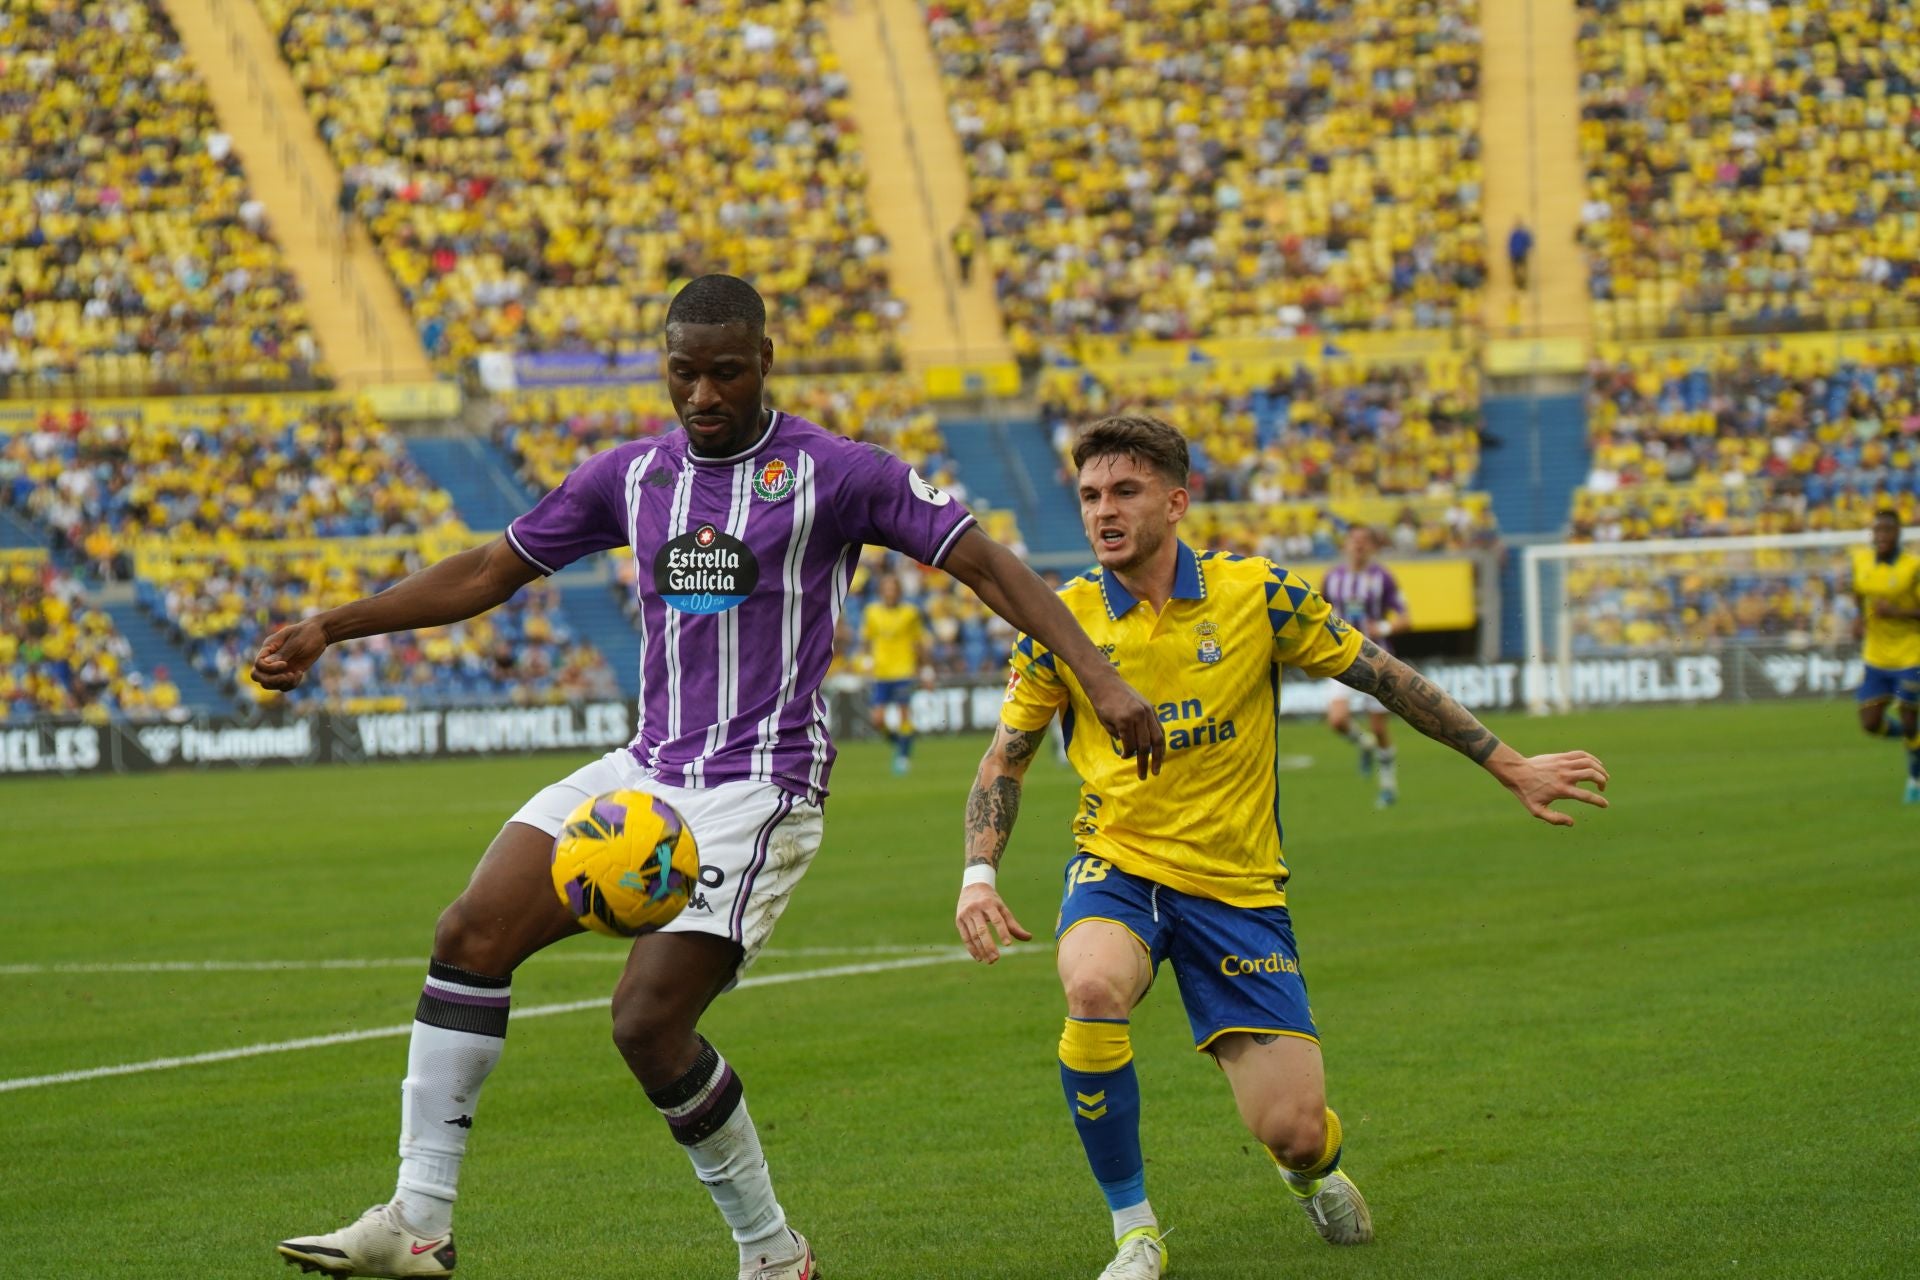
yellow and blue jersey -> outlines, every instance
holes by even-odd
[[[1880,560],[1870,548],[1859,548],[1853,558],[1853,589],[1861,599],[1864,615],[1863,662],[1871,667],[1898,671],[1920,666],[1920,619],[1877,617],[1873,608],[1880,602],[1907,609],[1920,608],[1920,555],[1904,551],[1890,561]]]
[[[1096,645],[1156,709],[1168,742],[1163,772],[1142,780],[1104,732],[1072,671],[1030,636],[1016,640],[1002,718],[1010,728],[1029,731],[1045,727],[1056,712],[1062,713],[1070,759],[1084,781],[1072,833],[1083,852],[1169,888],[1237,906],[1284,905],[1288,869],[1284,858],[1277,783],[1277,719],[1283,666],[1326,678],[1346,671],[1363,641],[1303,579],[1263,558],[1195,551],[1180,543],[1173,592],[1164,612],[1134,598],[1113,575],[1097,570],[1067,583],[1058,594]]]
[[[872,679],[883,682],[911,679],[917,674],[925,627],[921,612],[916,605],[905,602],[895,606],[876,602],[867,606],[862,621],[862,636],[870,661]]]

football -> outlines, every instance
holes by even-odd
[[[659,929],[680,914],[698,881],[700,865],[694,837],[678,813],[662,799],[637,790],[618,790],[589,798],[572,812],[555,843],[551,871],[556,894],[585,928],[608,936],[631,937]]]

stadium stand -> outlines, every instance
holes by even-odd
[[[346,648],[318,672],[318,680],[287,695],[294,706],[359,711],[506,701],[532,703],[618,696],[617,680],[597,650],[574,635],[559,608],[556,588],[535,582],[496,610],[451,626],[375,638]],[[262,638],[284,621],[375,593],[425,563],[419,554],[350,538],[281,552],[259,549],[193,553],[154,558],[136,585],[142,605],[169,625],[196,665],[240,701],[265,701],[269,696],[245,679]]]
[[[1259,380],[1212,374],[1198,380],[1186,369],[1100,376],[1086,369],[1052,370],[1041,381],[1041,415],[1060,455],[1063,479],[1070,479],[1070,455],[1075,429],[1097,417],[1136,409],[1166,417],[1187,435],[1192,456],[1194,505],[1187,524],[1191,537],[1228,550],[1295,558],[1334,555],[1345,527],[1358,521],[1387,531],[1400,552],[1463,550],[1492,538],[1491,508],[1484,494],[1471,492],[1480,450],[1477,373],[1455,356],[1416,364],[1361,364],[1335,360],[1277,368]]]
[[[317,384],[321,358],[291,274],[273,238],[266,208],[249,194],[240,164],[162,7],[151,0],[102,0],[91,4],[10,4],[0,10],[0,296],[0,395],[51,390],[147,390]]]
[[[775,306],[769,329],[780,351],[825,365],[872,366],[891,357],[900,305],[889,293],[881,240],[864,203],[865,172],[844,89],[812,0],[706,0],[669,6],[629,0],[590,5],[397,4],[389,0],[259,0],[351,191],[353,214],[365,221],[412,308],[428,351],[449,370],[482,351],[651,355],[674,282],[713,269],[751,277]]]
[[[1114,5],[1030,0],[927,0],[925,12],[970,173],[974,209],[1016,349],[1029,351],[1049,336],[1115,334],[1140,339],[1285,336],[1325,330],[1447,328],[1473,324],[1484,277],[1476,90],[1480,52],[1473,0],[1266,3],[1262,0],[1148,0]]]
[[[1920,515],[1920,349],[1910,337],[1860,347],[1844,356],[1824,346],[1749,345],[1713,348],[1684,355],[1641,350],[1597,361],[1591,371],[1588,404],[1594,466],[1586,487],[1576,494],[1571,528],[1574,539],[1605,541],[1863,528],[1878,507],[1893,507],[1911,521]]]
[[[513,459],[523,481],[535,491],[545,493],[592,454],[624,440],[653,435],[670,429],[677,423],[663,389],[657,382],[608,387],[584,387],[520,392],[504,400],[505,412],[495,436]],[[939,421],[912,379],[902,376],[872,377],[844,376],[771,380],[766,403],[816,422],[835,433],[872,442],[892,451],[927,476],[930,481],[966,499],[968,494],[954,471]]]
[[[0,556],[0,723],[23,723],[42,716],[79,716],[95,722],[112,718],[146,720],[174,718],[182,714],[181,692],[164,666],[142,672],[133,660],[132,649],[105,612],[92,605],[82,584],[40,556]]]
[[[1814,569],[1783,560],[1779,565],[1728,575],[1704,571],[1701,566],[1590,565],[1570,568],[1567,578],[1572,651],[1577,655],[1614,652],[1698,651],[1734,643],[1779,645],[1795,649],[1849,646],[1857,606],[1844,565]]]
[[[1916,185],[1916,93],[1920,93],[1920,31],[1912,5],[1875,2],[1698,3],[1694,0],[1581,0],[1582,147],[1589,187],[1582,222],[1597,337],[1803,330],[1912,324],[1920,314],[1920,185]]]
[[[427,531],[448,526],[455,518],[445,494],[432,487],[366,405],[311,397],[255,397],[226,399],[152,400],[117,406],[45,411],[31,426],[0,437],[0,499],[47,529],[56,554],[76,556],[96,578],[120,580],[130,576],[131,552],[145,538],[245,540],[369,535]]]

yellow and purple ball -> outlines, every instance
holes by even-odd
[[[662,799],[637,790],[621,790],[590,797],[571,813],[555,843],[551,871],[555,889],[563,905],[588,929],[610,936],[629,937],[658,930],[679,915],[698,885],[700,865],[694,837],[679,814]]]

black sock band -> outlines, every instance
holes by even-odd
[[[416,1021],[447,1030],[504,1038],[509,1020],[510,980],[469,973],[455,966],[432,961],[415,1014]]]
[[[712,1045],[696,1033],[701,1047],[692,1066],[678,1079],[660,1089],[647,1091],[648,1100],[661,1111],[673,1111],[687,1106],[714,1078],[721,1063],[720,1055]]]
[[[679,1079],[657,1091],[649,1091],[648,1096],[667,1122],[675,1140],[683,1145],[694,1145],[706,1139],[723,1127],[743,1103],[744,1089],[739,1077],[711,1045],[702,1038],[700,1051],[693,1066]]]
[[[486,976],[439,961],[430,959],[428,978],[474,987],[496,989],[510,988],[512,978]]]

